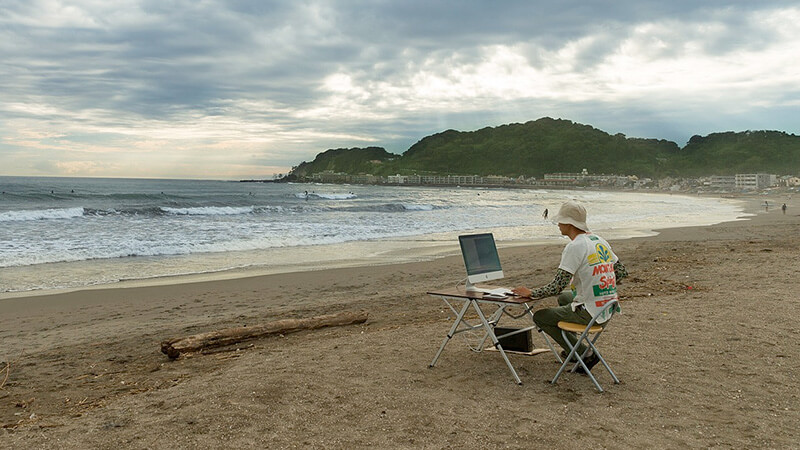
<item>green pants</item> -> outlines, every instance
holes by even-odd
[[[564,321],[583,324],[588,324],[592,318],[589,312],[584,309],[573,311],[570,304],[573,300],[574,296],[572,292],[564,292],[558,296],[558,307],[548,308],[537,310],[532,317],[536,325],[555,340],[562,348],[568,351],[568,347],[562,337],[561,330],[556,324],[560,321]],[[566,332],[570,343],[574,346],[577,340],[576,333]],[[586,349],[586,345],[580,345],[577,350],[578,354],[582,354]]]

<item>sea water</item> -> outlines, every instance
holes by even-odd
[[[150,280],[177,275],[226,273],[234,275],[250,269],[266,273],[418,260],[458,253],[456,235],[476,231],[492,231],[500,246],[560,240],[557,227],[542,216],[546,208],[552,216],[564,200],[575,199],[587,206],[590,227],[608,239],[645,235],[658,228],[713,224],[742,216],[742,204],[728,200],[656,193],[450,187],[417,187],[260,183],[221,181],[0,177],[0,293],[82,287],[128,280]]]

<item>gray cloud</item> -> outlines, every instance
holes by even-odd
[[[683,141],[695,133],[733,127],[791,129],[786,120],[787,111],[796,113],[798,88],[787,88],[793,67],[775,69],[768,77],[752,68],[781,50],[787,34],[775,12],[781,8],[800,15],[793,1],[608,1],[588,2],[378,1],[294,2],[272,1],[142,1],[124,6],[91,2],[0,1],[0,93],[5,101],[0,106],[0,164],[21,149],[40,153],[43,162],[55,154],[80,168],[82,144],[111,164],[116,153],[170,151],[231,153],[231,165],[257,164],[285,168],[330,147],[381,145],[399,153],[425,135],[448,128],[469,129],[552,116],[588,123],[613,132]],[[723,107],[728,97],[740,105],[736,112]],[[38,171],[61,166],[29,162]]]

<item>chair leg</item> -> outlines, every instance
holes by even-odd
[[[584,359],[587,355],[588,353],[591,349],[591,347],[587,346],[585,351],[580,355],[580,359]],[[575,373],[575,372],[580,365],[578,362],[575,362],[571,370],[570,371],[571,373]]]
[[[603,389],[592,373],[590,369],[586,366],[582,358],[579,362],[583,368],[594,384],[599,392],[603,393]]]
[[[559,355],[554,346],[549,338],[549,337],[542,329],[538,328],[537,327],[537,331],[542,337],[548,346],[558,363],[562,363],[562,361]]]
[[[571,346],[570,345],[569,341],[566,341],[567,345],[571,348],[567,355],[561,363],[561,365],[555,376],[551,382],[551,384],[555,384],[556,382],[563,372],[571,359],[576,352],[576,348]]]
[[[565,331],[561,329],[562,336],[565,342],[570,349],[569,353],[559,369],[551,384],[554,384],[563,372],[573,355],[578,361],[575,367],[579,364],[590,378],[599,392],[603,392],[603,390],[599,383],[586,365],[583,359],[588,351],[589,347],[581,356],[577,355],[577,348],[580,343],[585,340],[593,351],[597,351],[592,341],[588,339],[585,332],[579,337],[574,346],[571,345],[569,340],[566,335]],[[600,356],[600,359],[610,372],[610,369]],[[594,341],[596,341],[600,333],[598,333],[595,337]],[[612,377],[616,378],[612,373]]]
[[[619,384],[620,381],[610,367],[594,344],[599,336],[599,334],[591,341],[587,340],[594,354],[598,357],[600,361],[609,373],[611,376],[615,384]]]
[[[554,378],[551,382],[551,384],[554,384],[569,364],[573,357],[579,361],[581,361],[583,356],[585,356],[585,351],[583,355],[577,355],[577,348],[580,341],[577,341],[575,346],[572,346],[569,340],[566,336],[564,331],[561,329],[562,336],[570,351],[568,353],[566,357],[562,362],[562,364]],[[573,372],[578,367],[578,363],[574,363],[574,367],[570,370]]]
[[[588,345],[586,350],[581,356],[578,361],[583,368],[585,372],[590,378],[596,387],[598,391],[602,393],[603,389],[584,361],[584,358],[588,353],[590,349],[594,352],[596,352],[596,348],[593,343],[584,332],[579,339],[575,346],[582,341],[585,341]],[[596,341],[599,336],[602,332],[598,332],[595,336],[594,341]]]
[[[609,373],[611,376],[615,384],[620,384],[620,381],[610,367],[606,362],[602,356],[598,353],[597,356],[598,356],[600,361]]]

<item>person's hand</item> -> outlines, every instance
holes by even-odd
[[[531,290],[525,287],[521,286],[514,288],[510,290],[516,294],[516,295],[524,297],[530,297],[531,291]]]

